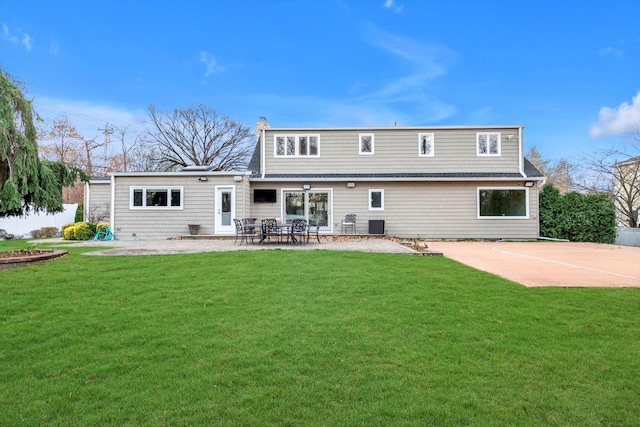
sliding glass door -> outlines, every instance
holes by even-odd
[[[286,223],[291,223],[294,219],[299,218],[306,219],[312,227],[322,221],[323,225],[321,229],[329,229],[331,222],[331,190],[295,191],[288,191],[284,190],[282,199],[283,201],[283,218]]]

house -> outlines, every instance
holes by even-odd
[[[619,226],[636,228],[640,226],[640,156],[635,156],[619,162],[613,165],[614,173],[614,185],[613,189],[614,193],[614,204],[616,212],[617,220]]]
[[[178,172],[112,172],[108,185],[92,180],[88,185],[86,207],[93,210],[100,199],[104,205],[105,190],[109,193],[110,219],[116,237],[164,238],[187,234],[189,224],[199,225],[199,234],[234,235],[233,217],[280,218],[288,223],[297,218],[307,218],[312,225],[322,221],[321,234],[339,234],[346,232],[341,225],[347,214],[356,214],[355,233],[443,239],[493,239],[504,238],[521,239],[538,237],[538,192],[546,178],[523,156],[523,125],[489,126],[382,127],[342,128],[273,128],[264,121],[258,123],[256,147],[247,171],[214,172],[205,167],[190,167]]]

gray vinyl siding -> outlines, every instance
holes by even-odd
[[[248,196],[251,203],[250,213],[250,217],[255,218],[259,220],[269,218],[277,218],[282,216],[282,194],[281,190],[283,186],[283,183],[251,183],[251,194]],[[253,203],[253,189],[276,189],[276,203]],[[289,188],[292,185],[286,184],[285,187]],[[297,186],[300,188],[301,184]]]
[[[519,127],[511,128],[487,128],[431,129],[427,128],[371,129],[299,130],[284,130],[272,129],[265,132],[265,148],[266,174],[322,173],[420,173],[431,172],[435,173],[494,172],[519,172],[520,154]],[[274,135],[320,135],[320,155],[316,157],[274,157]],[[499,132],[501,136],[501,156],[477,156],[476,135],[478,131],[485,132]],[[434,157],[419,157],[418,140],[419,133],[434,133]],[[374,155],[359,155],[359,137],[360,133],[374,133]]]
[[[84,216],[86,221],[95,221],[97,220],[106,221],[110,220],[111,190],[110,181],[105,181],[103,182],[89,182],[89,189],[85,209]]]
[[[517,186],[521,183],[469,182],[455,182],[453,183],[408,183],[400,185],[389,185],[372,188],[385,188],[385,211],[370,212],[381,218],[386,220],[386,234],[402,237],[416,237],[442,239],[452,239],[475,238],[481,239],[534,238],[538,237],[538,189],[530,189],[529,194],[529,202],[530,210],[528,219],[477,219],[477,208],[478,187],[492,187],[496,188]],[[365,220],[373,215],[369,214]]]
[[[248,185],[246,179],[242,182],[234,182],[233,176],[209,178],[207,182],[201,182],[194,176],[159,176],[117,176],[115,180],[115,196],[117,208],[114,213],[114,232],[117,238],[124,240],[137,239],[159,239],[189,234],[188,224],[200,224],[199,234],[215,234],[215,187],[220,185],[235,186],[236,208],[236,215],[246,213],[247,206],[244,200],[247,194]],[[158,187],[183,186],[183,209],[130,209],[130,186],[141,187]]]
[[[395,183],[366,182],[358,183],[352,190],[343,185],[338,185],[334,191],[334,230],[340,233],[340,223],[346,214],[353,213],[357,214],[356,227],[358,233],[364,234],[368,233],[368,220],[385,220],[385,234],[400,237],[416,237],[438,239],[452,239],[475,238],[481,239],[524,238],[538,238],[538,191],[535,187],[529,191],[529,219],[477,219],[477,187],[492,187],[496,188],[518,186],[522,183],[466,182],[418,183],[414,182]],[[384,211],[369,211],[369,189],[384,189]]]
[[[356,214],[356,234],[368,234],[368,220],[385,220],[385,234],[398,237],[411,238],[415,237],[435,239],[532,239],[538,237],[538,190],[536,186],[529,190],[529,219],[477,219],[477,197],[479,187],[503,188],[508,187],[521,187],[523,182],[494,182],[356,182],[356,188],[347,188],[345,182],[318,182],[313,184],[311,191],[329,188],[332,192],[332,228],[329,232],[335,234],[341,234],[341,223],[346,214]],[[300,189],[304,182],[278,183],[259,182],[252,184],[252,188],[266,188],[277,189],[277,203],[251,203],[251,216],[258,219],[282,217],[281,189]],[[369,189],[384,189],[384,210],[369,211]]]

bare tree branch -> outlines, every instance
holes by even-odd
[[[212,166],[215,171],[240,169],[245,167],[253,147],[253,140],[249,127],[240,124],[225,116],[221,116],[215,111],[201,104],[197,107],[191,107],[184,109],[175,109],[171,115],[156,109],[154,105],[149,105],[149,116],[155,130],[148,131],[145,138],[146,142],[155,154],[154,160],[158,165],[160,170],[171,170],[192,165],[203,165]]]
[[[623,150],[612,148],[599,150],[593,155],[583,158],[582,165],[584,169],[584,174],[580,184],[583,191],[592,192],[604,192],[609,194],[614,204],[619,224],[629,227],[638,227],[638,212],[640,208],[640,157],[637,143],[632,143]],[[640,142],[640,130],[630,135],[634,141]]]

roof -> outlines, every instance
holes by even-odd
[[[253,172],[254,175],[259,173],[260,171],[260,165],[261,147],[260,138],[258,138],[256,144],[253,154],[247,168],[248,171]]]
[[[526,176],[526,177],[533,178],[540,177],[544,178],[544,175],[528,160],[525,156],[524,161],[524,172]]]
[[[340,127],[281,127],[283,128],[273,127],[265,128],[265,131],[271,132],[298,131],[303,131],[307,132],[314,131],[345,131],[364,130],[368,131],[381,130],[454,130],[461,129],[472,130],[476,129],[483,130],[491,129],[518,128],[524,128],[526,125],[518,124],[512,124],[508,125],[484,125],[444,126],[362,126]]]
[[[640,162],[640,156],[635,156],[616,163],[614,166],[629,164]]]

